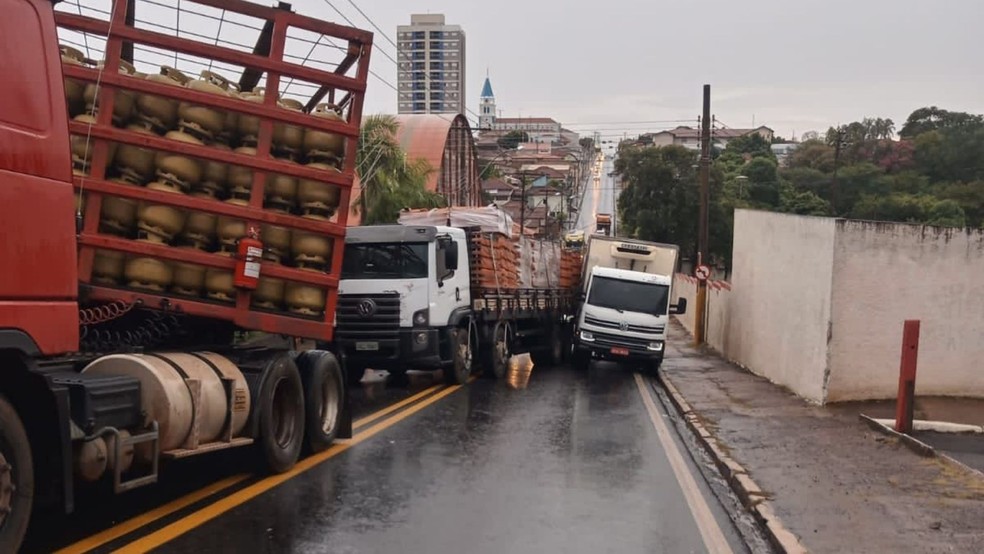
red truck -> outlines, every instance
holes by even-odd
[[[74,510],[76,485],[87,481],[121,492],[156,482],[160,463],[230,448],[252,448],[272,472],[289,470],[303,451],[318,451],[351,432],[343,372],[331,352],[299,349],[301,343],[330,343],[372,34],[295,14],[286,3],[272,9],[241,0],[187,0],[169,7],[156,1],[142,18],[140,0],[106,0],[101,11],[57,7],[52,0],[0,0],[0,215],[0,552],[18,551],[34,508]],[[206,22],[256,40],[252,48],[201,35]],[[194,33],[159,24],[161,9],[182,10],[172,21],[194,21]]]

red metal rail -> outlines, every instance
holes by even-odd
[[[299,15],[283,8],[271,8],[240,0],[185,0],[185,5],[201,5],[262,20],[269,35],[259,37],[254,53],[134,27],[134,0],[111,0],[111,17],[103,19],[56,11],[56,22],[61,28],[106,38],[104,70],[66,64],[62,70],[66,77],[100,84],[96,124],[69,123],[72,134],[92,137],[90,174],[75,177],[75,186],[86,193],[85,220],[79,238],[79,278],[84,283],[90,283],[96,248],[230,270],[236,265],[234,259],[205,252],[142,243],[98,232],[103,194],[242,219],[253,225],[264,223],[334,237],[332,260],[327,273],[316,273],[264,261],[262,275],[322,287],[327,291],[324,315],[316,318],[251,308],[249,291],[239,290],[235,304],[220,304],[212,301],[137,290],[89,285],[87,298],[98,301],[142,301],[145,306],[179,310],[188,315],[229,320],[243,328],[302,337],[331,340],[345,230],[355,169],[355,159],[370,57],[373,33]],[[112,116],[117,90],[135,91],[256,116],[261,121],[255,157],[138,133],[112,126]],[[253,182],[247,207],[191,196],[167,193],[106,181],[109,142],[129,144],[253,169]],[[117,73],[124,48],[130,53],[137,44],[241,66],[254,75],[265,74],[266,96],[261,104],[156,83]],[[267,173],[320,181],[340,187],[340,199],[335,218],[329,223],[263,210],[264,189]],[[273,158],[271,148],[274,123],[286,123],[345,136],[345,150],[340,172],[319,170]],[[333,73],[283,60],[289,28],[300,29],[346,43],[344,56]],[[319,86],[304,108],[309,112],[325,95],[334,100],[337,91],[345,94],[341,103],[349,108],[346,122],[338,122],[280,108],[277,104],[281,78],[299,79]]]

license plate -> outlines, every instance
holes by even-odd
[[[611,353],[615,355],[625,356],[629,355],[629,350],[625,348],[617,347],[612,347],[611,349]]]
[[[379,351],[379,342],[355,342],[355,349],[358,351]]]

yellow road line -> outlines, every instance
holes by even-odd
[[[705,545],[711,554],[733,554],[732,550],[693,477],[679,449],[673,439],[667,426],[658,410],[645,382],[637,372],[634,376],[648,414],[657,432],[658,437],[664,448],[667,458],[680,486]]]
[[[211,504],[115,551],[123,554],[148,552],[200,526],[209,521],[335,456],[409,417],[419,411],[460,389],[462,385],[454,385],[446,388],[415,405],[357,434],[349,441],[336,444],[324,451],[300,461],[293,469],[285,473],[268,477]]]
[[[445,386],[440,384],[428,388],[408,398],[396,403],[358,420],[353,423],[353,429],[357,429],[362,427],[387,415],[432,393]]]
[[[55,554],[79,554],[84,553],[110,542],[168,515],[180,510],[210,496],[227,489],[247,479],[249,474],[239,474],[222,480],[163,505],[75,543],[55,552]]]

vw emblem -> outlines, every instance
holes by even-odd
[[[622,331],[627,331],[629,328],[629,324],[626,322],[620,322],[619,325],[619,329]]]
[[[368,318],[372,316],[376,311],[377,307],[376,303],[371,299],[364,299],[357,304],[357,309],[360,316],[364,318]]]

